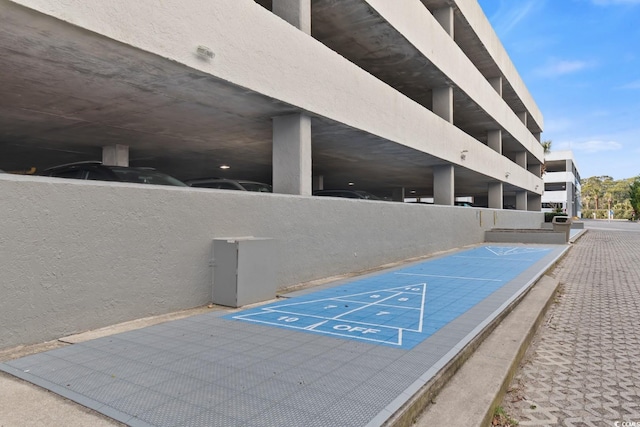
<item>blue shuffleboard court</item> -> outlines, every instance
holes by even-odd
[[[279,327],[390,346],[409,350],[501,288],[551,252],[551,248],[515,246],[492,246],[486,245],[442,257],[421,262],[405,267],[371,275],[336,286],[312,292],[267,305],[229,314],[223,318]]]

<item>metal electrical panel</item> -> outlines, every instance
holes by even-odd
[[[275,262],[274,239],[249,237],[234,238],[214,239],[213,244],[213,276],[212,299],[213,303],[233,307],[238,307],[276,298]]]

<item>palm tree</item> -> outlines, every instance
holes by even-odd
[[[551,140],[545,140],[547,141],[543,141],[541,144],[544,150],[544,154],[546,154],[550,152],[550,150],[552,142]],[[541,175],[544,175],[546,171],[546,165],[544,162],[541,166]]]

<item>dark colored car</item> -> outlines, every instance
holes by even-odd
[[[158,171],[152,168],[142,167],[130,167],[105,165],[100,162],[80,162],[56,166],[45,170],[39,175],[54,177],[74,179],[124,182],[145,184],[178,186],[187,186],[183,182],[173,177]]]
[[[313,192],[314,197],[315,196],[340,197],[345,198],[358,199],[383,200],[372,194],[365,191],[359,190],[317,190]]]
[[[184,182],[191,187],[200,188],[223,189],[244,191],[261,192],[272,192],[272,187],[271,185],[259,182],[244,180],[237,180],[222,178],[202,178],[198,179],[191,179]]]

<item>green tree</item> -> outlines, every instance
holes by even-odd
[[[585,199],[587,198],[594,201],[594,209],[597,213],[600,207],[599,202],[602,198],[604,193],[603,185],[603,181],[602,177],[596,176],[582,180],[581,187],[582,187],[581,191],[583,199],[583,204],[585,203]]]
[[[630,202],[630,189],[635,178],[619,180],[613,180],[613,177],[606,176],[596,176],[581,180],[581,197],[583,208],[582,212],[584,217],[607,218],[609,209],[614,210],[614,218],[625,219],[631,219],[634,215],[632,206]],[[640,176],[635,179],[640,181]],[[592,207],[591,200],[593,203],[593,210]]]
[[[629,201],[633,210],[633,219],[637,220],[640,214],[640,175],[635,178],[629,186]]]

